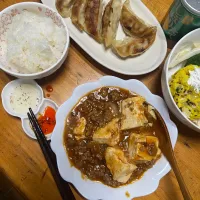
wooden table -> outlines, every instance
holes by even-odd
[[[26,136],[22,129],[20,120],[11,116],[6,113],[0,103],[0,199],[20,200],[24,199],[37,200],[57,200],[61,199],[58,192],[55,184],[37,142]],[[69,98],[73,90],[77,85],[95,80],[104,75],[113,75],[125,79],[136,78],[143,82],[154,94],[162,95],[160,83],[161,75],[163,64],[153,72],[142,76],[124,76],[113,72],[103,67],[86,54],[75,42],[71,40],[69,55],[61,69],[53,75],[38,82],[43,88],[46,96],[48,93],[45,88],[49,83],[53,86],[54,90],[50,95],[50,99],[54,100],[59,105]],[[172,116],[173,121],[177,124],[179,131],[178,140],[175,149],[175,153],[179,166],[193,198],[197,200],[200,199],[200,135],[190,130],[179,122],[176,118]],[[183,199],[174,174],[172,171],[161,180],[158,188],[154,193],[147,196],[135,199],[148,200],[167,200],[169,199],[176,200]],[[142,0],[161,22],[166,14],[173,0]],[[0,91],[2,91],[3,87],[14,78],[0,71]],[[21,0],[0,0],[0,10],[1,10],[12,4],[23,1]],[[76,200],[82,199],[75,191]]]

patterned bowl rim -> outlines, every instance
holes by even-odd
[[[16,9],[17,8],[26,7],[33,7],[44,8],[47,10],[53,11],[52,12],[57,18],[58,16],[60,22],[61,22],[63,26],[62,26],[65,30],[66,34],[66,38],[67,38],[64,50],[63,51],[62,55],[57,61],[57,62],[48,68],[40,72],[27,74],[20,73],[11,71],[12,70],[7,69],[0,64],[0,67],[1,69],[9,74],[11,74],[14,76],[18,76],[31,77],[40,75],[45,74],[45,73],[50,71],[58,65],[62,60],[65,56],[68,51],[70,42],[69,33],[69,31],[66,25],[64,20],[58,12],[47,6],[43,4],[35,2],[20,2],[22,3],[17,3],[10,6],[6,8],[0,12],[0,20],[3,15],[3,14]],[[54,23],[56,23],[55,21]]]

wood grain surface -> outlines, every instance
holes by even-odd
[[[53,179],[37,142],[26,136],[22,129],[20,120],[7,114],[0,103],[0,199],[20,200],[24,199],[35,200],[61,200]],[[125,79],[135,78],[141,81],[154,93],[162,96],[160,82],[163,64],[156,70],[146,75],[140,76],[124,76],[113,72],[100,65],[84,52],[72,39],[71,42],[69,54],[63,66],[54,75],[37,82],[43,87],[45,95],[47,95],[46,86],[50,84],[54,89],[49,98],[53,100],[59,105],[69,98],[73,90],[77,85],[95,80],[104,75],[113,75]],[[180,169],[187,184],[193,199],[200,200],[200,134],[194,132],[183,125],[173,116],[171,115],[173,121],[177,124],[179,132],[178,140],[175,149],[175,153]],[[171,171],[161,180],[157,190],[153,193],[147,196],[135,199],[146,200],[178,200],[183,199],[173,171]],[[142,0],[146,5],[161,22],[168,11],[173,0]],[[3,87],[14,78],[6,74],[0,70],[0,91],[2,91]],[[0,11],[8,6],[18,2],[23,2],[20,0],[0,0]],[[84,199],[73,190],[77,200]]]

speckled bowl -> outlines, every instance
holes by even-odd
[[[69,46],[70,41],[68,29],[66,26],[64,21],[60,14],[55,11],[47,6],[44,5],[44,4],[32,2],[25,2],[21,3],[15,4],[7,8],[0,12],[0,68],[7,73],[18,78],[27,79],[40,79],[44,77],[48,76],[55,72],[58,68],[59,69],[67,57]],[[7,62],[6,55],[6,51],[4,47],[6,46],[5,33],[8,29],[9,26],[12,22],[13,17],[14,17],[22,12],[23,10],[32,11],[36,12],[45,17],[51,18],[53,22],[58,26],[64,29],[65,29],[66,35],[66,41],[65,48],[62,55],[60,59],[58,59],[56,63],[45,70],[37,73],[27,74],[23,74],[14,72],[6,68],[5,67]]]

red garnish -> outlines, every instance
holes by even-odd
[[[46,88],[47,91],[49,92],[53,92],[53,87],[51,85],[47,85]]]
[[[55,117],[56,111],[51,107],[47,106],[43,115],[40,115],[38,119],[39,124],[44,134],[46,135],[50,133],[52,133],[53,130],[55,126],[56,122]]]

